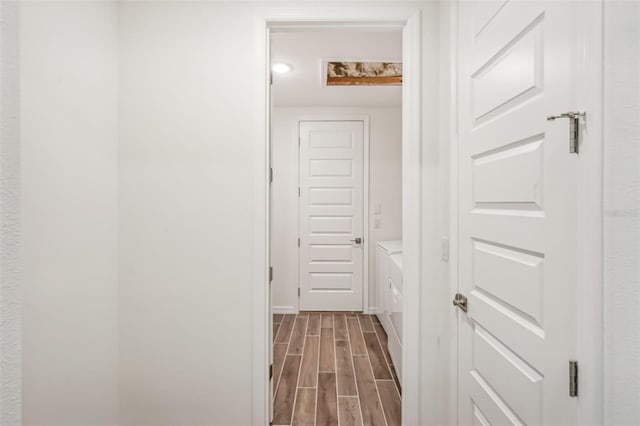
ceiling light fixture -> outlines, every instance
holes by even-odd
[[[276,73],[286,73],[290,71],[291,71],[292,67],[290,65],[283,63],[274,63],[272,67],[272,71]]]

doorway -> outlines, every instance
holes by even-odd
[[[354,75],[368,74],[364,70],[390,68],[401,72],[402,34],[400,30],[336,28],[278,32],[271,34],[271,66],[274,71],[271,87],[271,242],[273,334],[273,424],[297,424],[301,422],[351,420],[358,424],[401,424],[401,377],[397,377],[402,361],[402,298],[401,261],[395,259],[384,275],[376,274],[378,260],[391,264],[391,260],[377,256],[377,245],[391,239],[402,247],[402,74],[390,84],[373,78],[364,85],[330,86],[331,66],[354,66]],[[378,321],[384,306],[393,308],[394,323]],[[393,269],[395,278],[393,288],[389,280]],[[398,258],[403,254],[396,250],[393,254]]]
[[[271,417],[272,367],[272,355],[273,323],[270,300],[270,277],[277,275],[278,271],[271,271],[271,231],[269,227],[271,206],[270,180],[271,155],[270,146],[271,124],[270,63],[270,34],[295,29],[333,28],[388,29],[402,32],[402,53],[403,73],[402,96],[403,111],[402,124],[402,225],[405,238],[403,242],[405,310],[403,314],[403,362],[410,375],[405,375],[403,382],[402,414],[404,423],[420,424],[419,390],[424,385],[419,381],[420,363],[420,294],[421,270],[419,266],[422,222],[421,213],[423,204],[421,200],[423,186],[420,167],[423,135],[429,135],[429,145],[435,142],[436,127],[422,124],[422,51],[428,51],[427,57],[437,57],[436,25],[422,25],[422,14],[426,13],[426,22],[435,23],[437,7],[428,5],[423,8],[405,7],[355,7],[346,9],[324,8],[287,10],[279,9],[266,10],[256,21],[260,48],[264,53],[262,67],[258,68],[256,76],[264,87],[260,111],[264,131],[256,141],[255,170],[262,170],[256,176],[254,249],[254,277],[253,320],[254,337],[253,366],[253,417],[258,424],[267,423]],[[434,384],[433,389],[422,390],[424,394],[442,395]],[[429,80],[428,88],[435,93],[437,82]],[[421,40],[424,32],[432,35],[426,43]],[[425,102],[432,107],[437,103],[433,97]],[[433,374],[443,375],[442,370],[434,367]],[[436,192],[435,183],[428,190]],[[435,222],[429,222],[427,228],[435,226]],[[425,328],[430,329],[434,324],[429,323]],[[442,412],[444,409],[428,413]]]

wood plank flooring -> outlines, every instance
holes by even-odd
[[[302,312],[297,315],[274,314],[274,344],[274,412],[273,425],[344,426],[393,426],[401,424],[401,391],[386,346],[387,336],[374,315],[339,312]]]

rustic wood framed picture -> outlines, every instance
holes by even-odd
[[[370,85],[402,85],[402,62],[366,61],[326,61],[326,86],[333,86]]]

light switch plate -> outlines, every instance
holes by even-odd
[[[379,217],[375,217],[374,220],[374,228],[381,228],[381,218]]]
[[[380,203],[376,203],[374,207],[374,213],[377,214],[381,214],[382,212],[382,204]]]
[[[449,238],[445,236],[444,235],[441,239],[441,259],[446,262],[450,261],[449,260]]]

